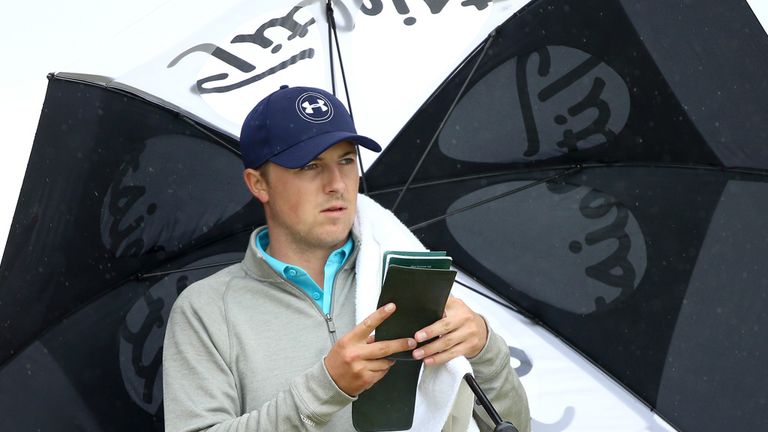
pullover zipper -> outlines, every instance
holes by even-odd
[[[332,344],[336,344],[336,329],[335,324],[332,317],[330,313],[325,315],[325,318],[329,333],[330,333]]]
[[[325,318],[329,333],[330,333],[332,346],[337,342],[336,327],[332,316],[334,309],[334,302],[336,295],[337,280],[344,269],[348,264],[348,260],[337,272],[334,277],[333,284],[334,289],[332,289],[331,294],[330,306],[329,313],[325,314]]]

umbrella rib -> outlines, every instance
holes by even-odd
[[[241,156],[241,152],[230,145],[198,124],[198,123],[187,117],[180,114],[180,118],[207,136],[226,148],[235,154],[239,157]]]
[[[724,167],[684,164],[630,163],[614,163],[610,164],[602,163],[595,163],[591,164],[578,164],[567,169],[567,171],[544,178],[506,192],[491,197],[478,202],[455,210],[438,217],[410,226],[409,229],[414,230],[422,228],[449,217],[493,201],[522,191],[542,183],[554,181],[562,177],[574,174],[579,171],[586,168],[623,168],[642,167],[688,169],[725,172],[729,173],[751,175],[768,175],[767,171],[744,168]],[[417,185],[416,187],[429,186],[451,182],[511,174],[509,171],[493,173],[425,183]],[[374,194],[392,192],[400,188],[390,188],[392,189],[380,190]],[[558,169],[555,167],[547,167],[550,169]]]
[[[497,30],[493,30],[486,39],[483,49],[457,94],[452,103],[423,153],[419,161],[414,169],[405,185],[398,196],[394,204],[390,210],[394,213],[407,189],[409,188],[416,175],[440,133],[447,123],[448,119],[452,113],[478,67],[488,50],[496,35]]]
[[[233,261],[229,261],[209,264],[193,267],[180,268],[164,271],[148,273],[137,273],[132,279],[140,280],[152,277],[176,273],[185,271],[216,267],[229,264],[235,264],[242,261],[240,260]],[[193,252],[213,243],[234,237],[253,230],[255,226],[248,226],[223,237],[218,238],[204,242],[195,247],[178,254],[173,255],[163,262],[153,268],[157,268],[166,264],[180,257],[181,255]]]
[[[507,196],[518,193],[543,183],[555,181],[578,172],[582,169],[582,165],[577,165],[565,171],[527,184],[499,194],[493,196],[455,210],[448,212],[441,216],[413,225],[408,228],[412,231],[417,230],[452,216],[466,211],[489,203]]]
[[[529,319],[533,320],[537,319],[534,316],[525,310],[521,309],[507,299],[503,297],[504,301],[498,299],[492,296],[485,293],[478,289],[473,287],[468,284],[456,279],[454,282],[479,295],[503,307],[521,315]]]
[[[331,79],[331,91],[334,96],[336,95],[335,72],[333,53],[332,31],[335,31],[335,21],[333,15],[333,8],[331,2],[331,0],[327,0],[326,7],[326,17],[328,24],[328,35],[329,55],[329,59]]]
[[[351,98],[346,78],[346,75],[339,43],[335,18],[333,18],[333,32],[334,36],[337,53],[345,94],[350,115],[354,123],[354,116],[351,102]],[[365,177],[365,170],[363,164],[361,153],[359,144],[357,147],[357,158],[361,174],[361,182],[364,195],[368,195],[368,189]],[[333,17],[333,11],[331,6],[331,16]]]
[[[150,273],[142,274],[138,274],[136,278],[140,280],[159,276],[163,276],[176,273],[209,268],[235,264],[240,262],[243,260],[233,260],[229,261],[210,264],[171,270],[159,272]]]
[[[328,29],[329,35],[329,55],[331,71],[332,87],[333,94],[336,95],[335,86],[335,72],[333,62],[333,42],[330,35],[333,34],[333,40],[334,40],[339,63],[342,80],[348,108],[350,115],[354,123],[354,117],[349,90],[346,78],[345,70],[341,53],[333,7],[331,0],[328,0],[326,7],[327,20],[329,25]],[[358,144],[357,149],[357,161],[360,168],[361,175],[360,179],[364,195],[368,195],[368,190],[367,183],[365,179],[365,170],[363,164],[360,148]]]
[[[728,173],[752,175],[768,176],[768,170],[740,167],[728,167],[694,164],[668,163],[649,163],[643,162],[621,163],[586,163],[580,162],[583,169],[592,168],[665,168],[712,171]],[[567,165],[550,165],[538,167],[515,167],[511,169],[444,179],[419,182],[411,185],[411,189],[445,184],[450,183],[500,176],[505,176],[517,174],[525,174],[544,171],[554,171],[571,168],[573,164]],[[378,189],[371,193],[371,195],[377,195],[395,192],[401,190],[403,186],[390,186],[390,187]]]

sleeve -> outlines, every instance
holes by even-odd
[[[326,370],[322,358],[316,365],[291,381],[288,389],[277,394],[257,410],[243,413],[238,381],[229,365],[230,351],[226,319],[221,301],[182,295],[174,305],[168,322],[163,351],[163,379],[165,430],[169,432],[213,431],[250,432],[284,430],[310,431],[322,426],[330,420],[331,416],[354,400],[337,387]]]
[[[531,422],[528,401],[525,391],[514,369],[511,365],[508,348],[504,339],[493,331],[486,321],[488,332],[488,338],[485,345],[479,354],[469,360],[478,383],[490,400],[503,420],[510,421],[521,432],[530,432]],[[476,405],[474,416],[481,431],[493,431],[494,425],[490,418],[481,406]]]

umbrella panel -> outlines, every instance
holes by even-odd
[[[237,145],[220,136],[216,139],[174,113],[131,96],[93,85],[54,79],[50,84],[0,272],[0,314],[5,324],[0,330],[0,364],[4,363],[32,342],[49,327],[121,283],[213,242],[247,231],[263,222],[262,210],[242,185],[242,166],[237,154],[226,146]],[[237,252],[244,250],[244,244],[231,250]]]

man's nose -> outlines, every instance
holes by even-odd
[[[343,177],[340,167],[333,165],[326,171],[327,175],[326,184],[326,189],[328,193],[341,193],[345,192],[346,188],[346,184]]]

